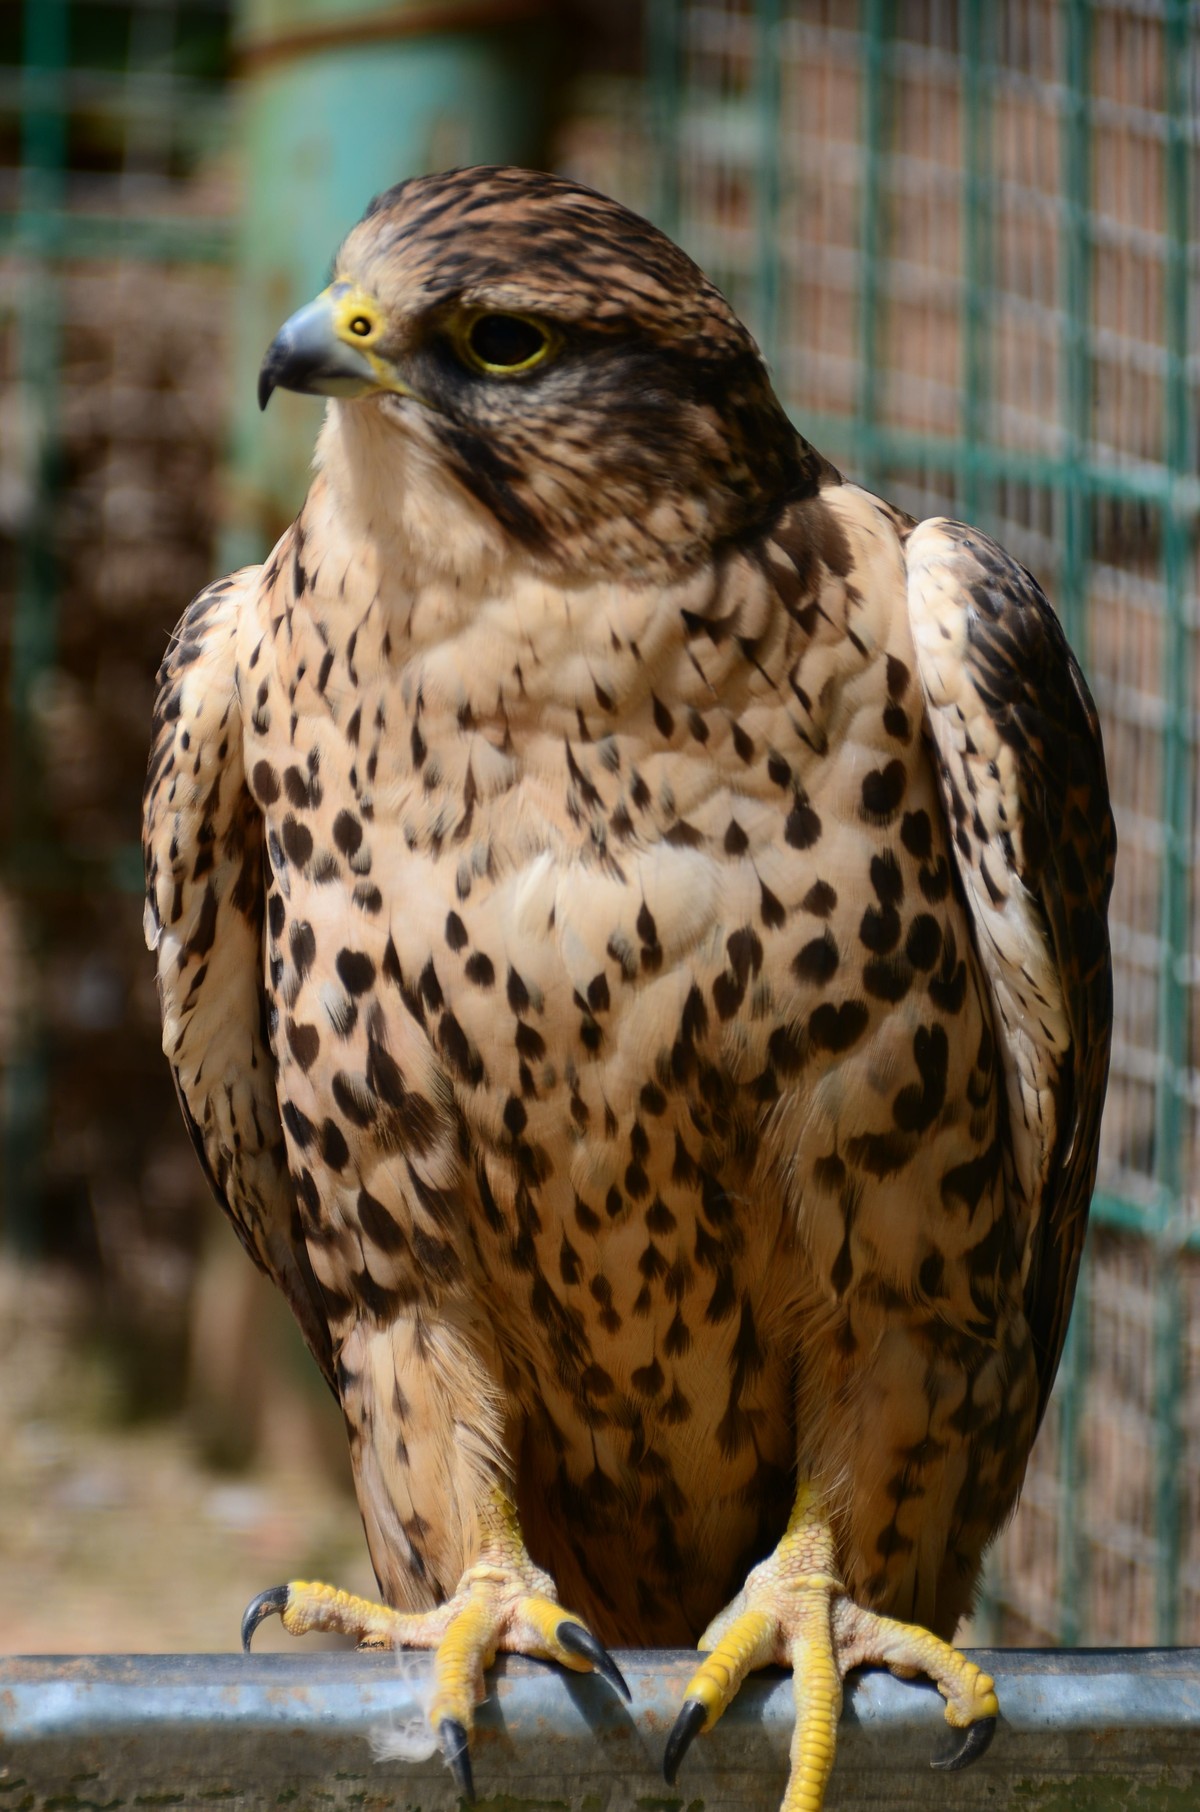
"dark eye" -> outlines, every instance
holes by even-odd
[[[359,337],[367,337],[372,331],[372,322],[366,317],[362,315],[356,315],[349,321],[349,331]]]
[[[502,313],[488,313],[476,317],[467,331],[466,345],[473,362],[482,369],[493,371],[513,371],[530,367],[540,361],[550,349],[550,335],[540,324],[525,317]]]

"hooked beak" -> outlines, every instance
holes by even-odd
[[[287,319],[267,349],[258,378],[259,409],[265,409],[274,390],[280,387],[302,393],[350,398],[384,390],[406,396],[414,394],[396,374],[390,363],[369,347],[356,344],[346,323],[357,318],[356,296],[349,283],[335,283]]]

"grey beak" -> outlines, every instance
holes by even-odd
[[[375,370],[363,352],[346,343],[335,331],[333,306],[327,291],[289,317],[267,349],[260,371],[257,392],[260,409],[265,409],[275,388],[280,387],[307,394],[355,396],[380,387]]]

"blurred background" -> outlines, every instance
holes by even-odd
[[[993,1554],[974,1638],[1029,1644],[1200,1642],[1200,943],[1196,886],[1200,321],[1200,6],[1188,0],[150,0],[32,0],[0,9],[0,1651],[232,1648],[242,1603],[260,1587],[303,1572],[369,1588],[339,1421],[285,1314],[208,1201],[171,1094],[141,927],[139,809],[154,673],[171,625],[205,579],[266,550],[300,501],[320,405],[282,392],[265,418],[254,407],[254,372],[280,320],[323,283],[333,249],[373,193],[408,173],[472,161],[519,161],[567,171],[648,213],[693,252],[758,334],[797,424],[847,471],[918,515],[945,511],[981,522],[1040,576],[1083,660],[1103,718],[1121,849],[1112,911],[1117,1021],[1099,1187],[1071,1337],[1017,1519]]]

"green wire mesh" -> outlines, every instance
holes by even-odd
[[[182,1209],[163,1209],[161,1132],[138,1144],[139,1115],[121,1111],[122,1100],[143,1102],[142,1125],[152,1122],[161,1091],[138,945],[138,808],[150,680],[181,601],[209,577],[216,512],[234,188],[224,151],[230,110],[227,74],[231,0],[32,0],[0,10],[0,698],[0,1216],[6,1241],[20,1249],[61,1252],[103,1245],[102,1227],[135,1219],[178,1231]],[[120,1201],[108,1223],[96,1200],[105,1189]]]

